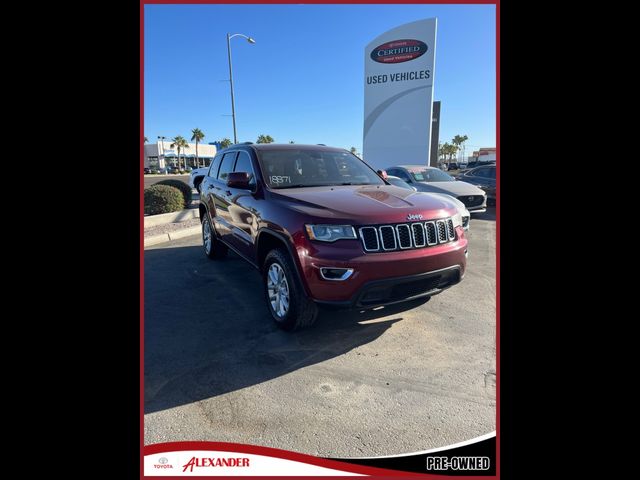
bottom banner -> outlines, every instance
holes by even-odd
[[[325,458],[267,447],[221,442],[173,442],[144,446],[144,476],[237,476],[252,477],[284,476],[299,477],[367,476],[421,477],[435,479],[446,479],[454,476],[475,477],[491,477],[496,475],[496,436],[494,432],[472,440],[445,447],[396,456],[360,458]]]

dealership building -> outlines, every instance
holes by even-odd
[[[159,140],[155,143],[144,144],[144,167],[154,169],[163,169],[169,166],[177,166],[178,162],[178,155],[177,148],[171,148],[172,142],[165,140]],[[207,167],[217,152],[217,148],[215,144],[206,144],[198,143],[198,156],[201,167],[204,159],[204,165]],[[186,159],[186,165],[196,169],[196,143],[188,143],[188,147],[180,150],[180,164],[183,166]]]

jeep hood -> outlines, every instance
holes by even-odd
[[[445,197],[431,195],[390,185],[379,186],[354,186],[310,187],[294,189],[285,189],[273,191],[276,198],[287,203],[288,208],[316,217],[324,218],[345,219],[352,223],[372,223],[387,222],[400,223],[406,221],[409,214],[421,214],[425,220],[431,218],[439,218],[456,214],[457,208],[455,203]]]

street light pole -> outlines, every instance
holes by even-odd
[[[236,36],[241,36],[247,39],[248,43],[255,43],[255,40],[252,38],[242,34],[235,34],[231,35],[227,32],[228,61],[229,66],[230,86],[231,97],[232,115],[233,126],[234,140],[234,144],[238,143],[237,142],[237,135],[236,126],[235,111],[234,90],[233,86],[232,65],[232,61],[230,43],[230,39]]]

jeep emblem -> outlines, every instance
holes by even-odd
[[[416,220],[422,220],[423,216],[420,214],[409,214],[407,217],[408,222],[409,221]]]

